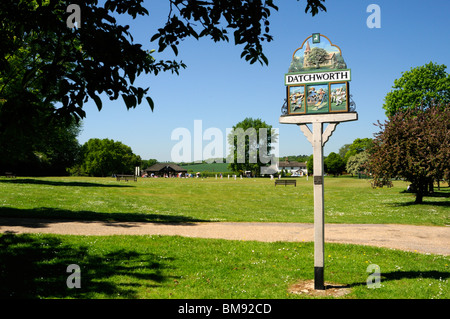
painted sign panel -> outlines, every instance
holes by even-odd
[[[291,114],[304,114],[306,111],[305,87],[305,86],[306,85],[300,85],[296,86],[289,86],[288,89],[289,108],[288,113]]]
[[[339,83],[330,83],[329,85],[330,99],[330,112],[337,112],[344,111],[344,112],[348,111],[348,86],[349,88],[348,82],[343,82]]]
[[[287,113],[291,115],[324,113],[341,112],[349,112],[349,82],[351,79],[351,70],[347,69],[347,65],[343,58],[340,48],[332,43],[328,38],[318,33],[315,33],[303,42],[302,46],[295,51],[287,74],[285,74],[285,84],[287,87],[287,101],[288,109]]]

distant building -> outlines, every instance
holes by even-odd
[[[146,169],[144,169],[145,173],[150,177],[151,176],[166,177],[172,177],[177,176],[181,173],[182,174],[186,174],[187,170],[175,164],[171,163],[157,163],[152,166]]]
[[[279,161],[278,164],[278,172],[280,172],[283,170],[288,173],[290,173],[294,176],[303,176],[307,174],[307,166],[305,162],[289,161],[286,157],[285,161]]]

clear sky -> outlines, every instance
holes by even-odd
[[[87,115],[78,141],[82,144],[91,138],[107,138],[119,141],[131,147],[134,153],[145,159],[153,158],[162,161],[171,161],[171,150],[179,141],[170,139],[172,132],[178,128],[185,128],[190,131],[194,144],[194,120],[201,120],[203,133],[207,128],[216,128],[223,132],[225,146],[226,130],[247,117],[258,118],[279,129],[279,156],[291,155],[312,154],[312,146],[296,125],[279,124],[280,110],[285,98],[284,74],[288,71],[293,52],[313,33],[320,33],[328,37],[332,43],[339,46],[346,63],[352,74],[350,89],[359,117],[358,121],[339,124],[325,146],[324,153],[338,152],[339,148],[357,138],[373,137],[378,128],[372,124],[386,119],[382,105],[386,94],[391,90],[394,80],[413,67],[424,65],[430,61],[450,67],[450,0],[354,0],[326,1],[327,12],[321,12],[314,17],[304,13],[306,0],[275,0],[279,10],[272,13],[269,33],[274,36],[274,41],[265,44],[264,49],[270,65],[250,64],[240,57],[242,46],[234,46],[232,34],[229,42],[215,43],[208,39],[187,39],[180,44],[178,57],[169,49],[153,56],[157,59],[181,59],[187,66],[179,75],[168,73],[141,76],[135,83],[150,88],[149,92],[155,103],[153,113],[146,102],[134,109],[127,110],[122,99],[113,102],[102,96],[103,109],[99,112],[92,100],[87,103],[85,108]],[[157,49],[157,43],[150,43],[149,38],[166,22],[170,4],[165,0],[148,0],[144,3],[150,14],[135,20],[119,18],[119,22],[129,24],[136,43],[141,43],[145,49]],[[381,10],[381,28],[369,28],[365,22],[372,13],[366,11],[369,4],[377,4]],[[203,147],[211,142],[203,140]]]

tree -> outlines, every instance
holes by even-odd
[[[27,1],[1,0],[0,5],[0,113],[0,168],[11,167],[11,163],[17,163],[17,158],[34,160],[34,144],[38,137],[36,131],[50,122],[68,125],[85,117],[84,104],[92,99],[100,111],[103,106],[101,94],[113,101],[122,98],[127,109],[134,108],[145,100],[153,111],[154,103],[148,94],[149,87],[134,86],[135,79],[142,74],[152,74],[157,75],[161,72],[177,73],[186,66],[182,61],[158,60],[156,50],[148,51],[134,41],[128,25],[118,24],[115,15],[124,15],[133,18],[148,15],[148,11],[143,5],[143,0],[105,0],[101,6],[97,0],[82,1],[78,0],[31,0]],[[272,40],[269,30],[271,12],[277,9],[272,0],[238,1],[202,1],[168,0],[168,22],[156,31],[151,40],[158,41],[158,53],[170,47],[177,56],[179,42],[188,37],[198,38],[209,37],[214,41],[229,41],[228,32],[233,32],[235,45],[244,45],[241,56],[251,63],[269,63],[263,52],[262,42]],[[81,13],[81,22],[77,28],[69,28],[67,21],[69,15],[66,11],[69,4],[79,5]],[[327,11],[322,0],[307,0],[305,12],[315,15],[320,11]],[[49,159],[42,151],[36,151],[41,159]]]
[[[79,155],[80,147],[77,138],[80,131],[80,124],[73,120],[69,122],[53,117],[48,110],[42,109],[37,109],[40,113],[41,121],[27,119],[18,123],[26,134],[17,134],[17,130],[5,128],[2,122],[3,118],[3,111],[0,105],[0,149],[0,172],[11,171],[18,175],[29,176],[40,176],[47,175],[58,176],[67,174],[66,169],[74,165]]]
[[[48,169],[42,172],[44,175],[67,175],[67,169],[74,165],[79,158],[81,147],[77,138],[80,132],[80,123],[73,120],[68,124],[64,121],[58,121],[58,119],[52,118],[52,122],[57,122],[53,124],[51,122],[48,127],[40,129],[36,134],[42,138],[39,141],[36,145],[37,149],[48,158]]]
[[[450,101],[450,75],[445,71],[447,66],[436,64],[431,62],[422,66],[413,68],[409,71],[403,72],[401,77],[394,81],[393,90],[386,95],[384,107],[387,117],[391,117],[401,110],[410,109],[416,109],[420,106],[428,107],[434,103],[446,107]]]
[[[235,125],[227,137],[230,148],[230,157],[227,161],[229,162],[228,168],[235,172],[245,173],[245,171],[251,171],[253,175],[260,176],[261,167],[266,166],[272,158],[271,156],[272,144],[276,142],[277,137],[273,131],[272,126],[267,124],[260,119],[247,118]]]
[[[337,153],[331,152],[324,160],[324,164],[325,170],[328,174],[332,174],[335,176],[342,174],[342,173],[345,169],[345,163],[343,159]]]
[[[310,155],[288,155],[290,156],[286,156],[284,157],[288,159],[288,161],[307,162],[306,161],[308,160],[309,156]]]
[[[152,166],[157,163],[159,162],[155,159],[150,159],[148,160],[142,160],[141,163],[141,168],[144,169],[145,169]]]
[[[83,106],[89,99],[93,99],[100,111],[102,107],[101,93],[111,100],[122,98],[127,108],[134,108],[145,99],[153,110],[154,104],[148,93],[149,88],[134,86],[135,79],[141,74],[156,74],[168,71],[178,73],[180,69],[186,67],[183,62],[158,60],[154,57],[156,52],[143,49],[141,44],[134,43],[128,25],[118,24],[114,15],[126,15],[132,18],[148,15],[148,11],[143,5],[143,0],[106,0],[101,7],[96,0],[83,1],[73,0],[69,3],[79,6],[82,18],[79,28],[69,28],[67,22],[68,15],[66,11],[69,1],[57,0],[52,1],[38,0],[23,1],[3,0],[0,4],[0,39],[2,44],[0,48],[0,100],[5,110],[25,110],[36,101],[46,102],[43,104],[61,103],[61,107],[53,109],[55,116],[81,119],[85,117]],[[228,41],[228,31],[233,32],[234,44],[244,46],[241,56],[251,63],[269,64],[263,52],[262,42],[274,39],[269,33],[271,10],[278,10],[272,0],[237,1],[202,1],[168,0],[168,20],[151,38],[152,42],[158,40],[158,53],[169,47],[177,54],[180,41],[188,37],[198,38],[209,37],[214,41]],[[322,0],[307,0],[306,11],[313,15],[326,10]],[[33,89],[40,86],[39,92]],[[15,89],[10,89],[11,84]]]
[[[346,165],[346,171],[352,175],[356,175],[366,170],[366,166],[369,159],[369,152],[366,150],[364,151],[356,154],[349,157],[347,162]]]
[[[450,108],[448,104],[444,106],[432,104],[426,107],[420,106],[413,109],[403,109],[396,112],[385,124],[377,123],[382,130],[375,134],[374,144],[369,157],[369,168],[374,176],[375,181],[385,181],[394,177],[404,178],[412,183],[412,187],[416,192],[415,203],[422,203],[423,196],[427,194],[428,186],[435,180],[442,179],[450,170]]]
[[[251,63],[258,62],[268,64],[268,60],[263,52],[262,42],[266,41],[270,42],[274,39],[270,34],[270,20],[271,10],[279,10],[272,0],[251,0],[243,1],[239,0],[219,1],[200,1],[170,0],[170,10],[166,25],[162,28],[152,37],[152,42],[158,38],[159,52],[170,46],[177,55],[179,41],[191,36],[197,39],[208,35],[214,41],[229,41],[228,30],[233,31],[234,45],[244,45],[241,56]],[[326,0],[307,0],[305,13],[311,12],[313,16],[320,11],[327,11],[322,3]],[[200,26],[196,30],[195,26]]]
[[[141,161],[140,157],[135,155],[130,147],[120,142],[109,139],[98,139],[94,138],[87,141],[81,148],[81,156],[79,166],[72,170],[80,172],[90,176],[110,176],[114,174],[133,174],[135,167],[140,165]]]
[[[310,155],[307,161],[307,170],[309,175],[313,174],[313,155]]]
[[[346,160],[346,155],[350,148],[350,145],[352,144],[345,144],[339,149],[338,153],[341,157],[342,158],[343,158],[345,162]]]
[[[369,151],[373,145],[373,140],[369,138],[357,138],[351,143],[353,144],[349,144],[348,149],[343,158],[346,164],[350,157],[358,154],[365,151]]]
[[[4,40],[0,54],[1,75],[3,87],[0,92],[4,102],[3,108],[10,110],[25,109],[30,102],[39,101],[46,105],[58,102],[63,106],[53,110],[56,116],[65,118],[74,116],[79,119],[84,117],[83,105],[90,98],[94,100],[99,110],[103,107],[99,95],[103,93],[112,100],[122,97],[128,109],[134,107],[142,101],[148,89],[132,86],[136,76],[142,73],[157,73],[161,70],[170,70],[177,72],[183,65],[170,62],[157,61],[138,44],[133,44],[131,34],[127,31],[129,27],[118,25],[112,13],[126,13],[134,17],[148,13],[140,4],[140,0],[128,1],[106,1],[104,7],[99,7],[96,0],[70,2],[80,5],[83,19],[81,28],[71,29],[67,26],[66,1],[24,1],[4,0],[0,6],[0,19],[3,23],[0,38]],[[25,50],[28,56],[20,64],[13,63]],[[16,83],[22,83],[14,90],[10,90],[9,86]],[[148,99],[149,104],[153,108],[153,102]],[[39,86],[39,91],[32,90]],[[17,72],[18,69],[25,72]]]
[[[2,64],[0,55],[0,171],[13,171],[17,174],[24,175],[61,175],[66,174],[66,168],[73,165],[79,148],[76,138],[79,133],[81,123],[76,121],[73,116],[62,118],[54,116],[55,110],[54,104],[46,99],[45,92],[54,92],[54,87],[44,88],[43,83],[33,79],[33,68],[42,62],[42,58],[35,53],[35,47],[32,40],[36,38],[34,34],[24,35],[26,46],[18,46],[12,54],[5,57],[6,63]],[[2,29],[0,35],[6,31]],[[0,51],[8,49],[3,47]]]

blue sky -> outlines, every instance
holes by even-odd
[[[153,158],[162,161],[171,161],[171,150],[179,142],[170,138],[176,128],[185,128],[190,131],[194,143],[194,120],[201,120],[203,132],[209,128],[217,128],[222,131],[225,145],[226,130],[247,117],[258,118],[279,129],[279,156],[312,154],[312,146],[296,125],[279,124],[280,110],[285,98],[284,75],[288,70],[294,51],[313,33],[321,33],[341,48],[344,59],[353,74],[349,88],[357,107],[359,121],[340,123],[324,148],[324,153],[338,152],[339,148],[357,138],[373,137],[378,128],[372,124],[386,119],[382,105],[386,94],[391,90],[394,80],[413,67],[424,65],[430,61],[450,67],[450,24],[448,16],[450,9],[450,0],[419,1],[415,0],[354,0],[326,1],[327,12],[322,12],[314,17],[304,13],[306,0],[277,0],[278,11],[272,13],[269,33],[274,36],[274,41],[265,44],[264,49],[269,61],[269,66],[251,65],[239,57],[243,48],[231,42],[214,43],[208,39],[187,39],[180,44],[177,58],[170,49],[154,55],[156,59],[174,59],[181,60],[188,65],[179,75],[168,73],[141,76],[135,83],[150,88],[149,92],[155,103],[154,112],[145,102],[135,109],[127,110],[122,100],[112,101],[103,96],[103,109],[99,112],[92,100],[87,103],[85,108],[87,115],[78,141],[82,144],[91,138],[107,138],[119,141],[131,147],[134,153],[145,159]],[[152,43],[148,40],[167,19],[169,4],[164,0],[144,1],[150,15],[135,20],[119,17],[119,22],[130,25],[135,42],[140,43],[147,49],[157,49],[157,43]],[[368,28],[366,22],[371,13],[365,11],[370,4],[378,4],[381,10],[381,28]],[[203,141],[204,148],[210,141]]]

